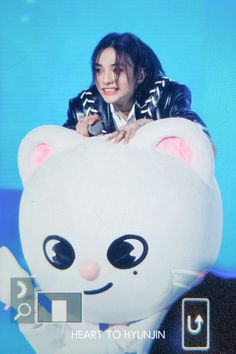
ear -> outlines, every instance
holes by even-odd
[[[135,146],[144,149],[152,149],[162,153],[170,155],[182,161],[187,164],[208,184],[213,180],[214,174],[214,156],[210,140],[199,124],[180,117],[161,119],[145,125],[142,129],[138,130],[134,138],[129,142]]]
[[[146,75],[146,73],[144,69],[145,68],[141,68],[138,73],[137,76],[137,84],[141,84],[145,79]]]
[[[18,165],[21,178],[23,184],[25,184],[35,170],[47,160],[53,156],[63,151],[74,147],[80,143],[83,138],[79,134],[72,130],[59,126],[45,125],[32,130],[25,136],[20,145],[18,153]]]

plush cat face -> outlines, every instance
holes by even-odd
[[[142,128],[128,145],[106,142],[104,138],[83,138],[75,132],[61,127],[47,126],[35,129],[22,142],[19,154],[19,164],[24,187],[20,210],[20,229],[23,251],[31,271],[44,291],[63,292],[83,292],[83,318],[88,321],[115,323],[138,320],[146,317],[168,306],[182,293],[197,282],[202,272],[206,271],[215,261],[220,246],[221,230],[221,200],[214,177],[212,150],[208,139],[198,126],[184,119],[175,118],[151,123]]]

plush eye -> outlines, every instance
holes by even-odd
[[[107,257],[110,263],[115,267],[121,269],[128,269],[134,267],[143,261],[147,255],[148,251],[148,245],[144,238],[140,236],[134,235],[125,235],[121,237],[112,242],[112,243],[109,247],[107,253]]]
[[[72,246],[67,240],[60,236],[55,235],[51,235],[46,237],[44,241],[43,248],[44,254],[49,263],[56,268],[61,269],[66,269],[70,267],[73,263],[75,258],[75,254],[74,250]]]

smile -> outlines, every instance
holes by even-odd
[[[103,88],[102,90],[105,95],[112,95],[117,93],[118,89],[119,88]]]
[[[103,287],[98,289],[92,290],[86,290],[85,289],[84,294],[89,295],[97,294],[105,291],[109,289],[113,286],[113,283],[109,282],[111,283],[109,283]]]

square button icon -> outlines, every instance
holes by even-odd
[[[184,298],[182,301],[182,347],[184,350],[199,351],[208,350],[210,347],[210,303],[208,299],[204,298]]]
[[[82,293],[55,293],[43,292],[39,291],[41,292],[37,292],[38,304],[38,322],[53,322],[51,323],[60,322],[58,323],[67,322],[82,322]]]

